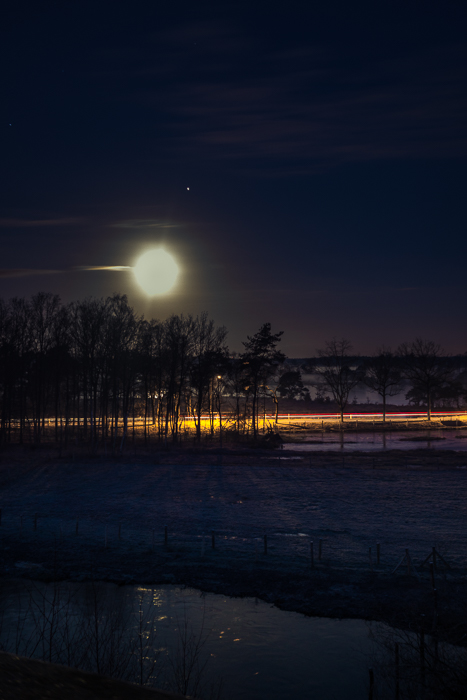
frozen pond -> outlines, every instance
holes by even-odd
[[[312,451],[332,451],[336,450],[353,451],[376,451],[393,450],[436,449],[462,451],[467,451],[467,429],[462,428],[457,430],[447,429],[438,429],[427,431],[412,431],[362,432],[322,433],[318,438],[316,432],[307,434],[302,441],[294,443],[286,442],[284,446],[289,450]]]
[[[202,681],[208,685],[222,679],[225,699],[242,697],[246,700],[285,700],[291,697],[356,700],[367,696],[368,660],[371,649],[370,624],[360,620],[336,620],[306,617],[297,613],[282,611],[262,601],[250,598],[238,599],[170,586],[147,588],[132,586],[118,587],[112,584],[41,584],[18,581],[3,582],[0,599],[3,621],[0,636],[4,649],[66,664],[78,660],[76,645],[81,654],[86,647],[96,647],[96,620],[101,631],[101,672],[106,672],[106,645],[112,645],[115,666],[123,667],[123,658],[128,654],[136,660],[135,666],[127,666],[126,676],[137,683],[139,642],[143,638],[142,655],[147,666],[145,670],[157,686],[177,690],[173,685],[173,663],[179,663],[180,640],[185,627],[192,639],[206,639],[200,651],[201,666],[207,662]],[[75,665],[95,671],[96,658],[91,655]],[[125,629],[126,639],[121,637],[120,622]],[[135,646],[128,643],[131,636],[136,642]],[[156,664],[150,668],[154,656]]]

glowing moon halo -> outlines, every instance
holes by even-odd
[[[161,248],[149,250],[140,256],[134,268],[134,274],[137,282],[144,292],[149,296],[161,295],[167,293],[174,285],[178,276],[179,269],[175,261],[172,256]]]

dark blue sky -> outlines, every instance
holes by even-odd
[[[59,293],[65,301],[115,292],[127,293],[131,304],[146,316],[163,318],[172,313],[206,311],[229,330],[229,343],[234,350],[266,320],[284,332],[283,349],[292,356],[312,356],[328,337],[347,336],[358,352],[370,352],[383,343],[393,347],[418,335],[438,341],[450,352],[467,351],[466,303],[467,299],[465,213],[467,137],[467,6],[459,2],[357,2],[295,3],[279,6],[264,3],[141,3],[137,2],[15,3],[1,17],[0,53],[2,66],[0,235],[2,252],[0,296],[27,295],[41,290]],[[133,265],[140,252],[162,242],[178,259],[183,271],[176,291],[162,299],[145,299],[128,272],[76,271],[76,266]]]

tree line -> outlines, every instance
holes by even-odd
[[[150,433],[161,441],[179,441],[184,416],[189,415],[194,420],[196,439],[201,440],[202,416],[208,415],[213,433],[217,415],[222,416],[222,402],[227,392],[235,405],[230,417],[238,433],[251,432],[255,438],[258,430],[258,401],[266,379],[286,357],[275,347],[282,334],[272,334],[270,324],[264,324],[257,335],[246,340],[244,353],[231,356],[226,343],[227,329],[217,325],[204,313],[198,316],[173,315],[164,321],[148,320],[134,312],[124,295],[115,294],[105,299],[90,298],[64,305],[56,294],[38,293],[29,299],[0,300],[0,442],[41,442],[51,419],[57,442],[79,437],[94,444],[109,442],[114,448],[125,441],[136,417],[142,419],[142,436],[147,441]]]
[[[403,343],[394,351],[384,347],[378,349],[374,356],[361,358],[352,355],[352,344],[346,339],[334,339],[326,343],[324,349],[318,351],[318,358],[308,361],[308,369],[316,373],[320,379],[317,384],[320,389],[327,389],[338,407],[342,421],[344,411],[349,401],[350,393],[359,385],[365,386],[380,396],[383,407],[383,420],[386,420],[386,406],[389,398],[400,394],[406,390],[405,397],[412,405],[423,406],[427,413],[427,419],[431,421],[431,413],[436,402],[458,408],[465,404],[467,397],[467,355],[460,357],[452,357],[445,354],[440,345],[430,340],[416,338],[415,341]]]
[[[317,389],[327,391],[337,405],[342,417],[351,392],[359,384],[364,383],[382,397],[383,404],[407,382],[414,400],[425,401],[429,418],[434,401],[448,391],[465,400],[464,376],[453,358],[446,357],[438,346],[430,341],[418,340],[400,347],[395,354],[384,348],[371,358],[355,358],[348,340],[330,340],[316,357],[299,368],[287,365],[287,356],[278,348],[283,332],[273,333],[270,322],[263,324],[257,333],[244,341],[242,353],[229,353],[226,328],[215,324],[207,315],[173,315],[165,320],[148,320],[134,312],[124,295],[115,294],[105,299],[89,298],[64,305],[56,294],[38,293],[29,298],[0,299],[0,442],[40,442],[51,437],[49,425],[51,420],[54,439],[62,444],[74,439],[121,448],[138,419],[138,434],[145,440],[178,442],[182,437],[184,421],[188,415],[193,422],[196,441],[202,440],[202,417],[208,416],[208,428],[212,434],[222,426],[239,435],[258,436],[261,398],[271,398],[278,416],[280,398],[306,399],[309,395],[302,381],[301,370],[315,372]]]

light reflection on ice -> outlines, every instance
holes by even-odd
[[[230,697],[240,697],[246,700],[282,700],[289,696],[290,688],[294,688],[294,697],[318,697],[322,700],[334,698],[359,699],[366,694],[367,666],[361,652],[369,653],[372,644],[367,624],[362,620],[336,620],[306,617],[297,613],[283,611],[256,598],[234,598],[208,593],[201,597],[198,590],[169,585],[152,588],[137,586],[118,586],[106,583],[98,586],[111,608],[122,606],[123,618],[132,620],[133,627],[129,628],[127,634],[138,633],[138,610],[143,600],[143,619],[156,621],[154,643],[164,658],[170,654],[177,642],[177,627],[183,624],[185,614],[194,635],[203,628],[208,634],[204,654],[209,660],[209,673],[215,678],[221,677]],[[9,627],[14,637],[14,622],[20,612],[26,609],[20,605],[20,595],[28,595],[26,581],[4,581],[0,597],[0,607],[5,611],[3,628],[0,632],[0,642],[5,642]],[[64,582],[62,586],[61,601],[71,598],[74,616],[80,611],[92,584],[72,584]],[[38,596],[46,595],[52,601],[54,584],[35,584],[34,590]],[[25,632],[31,633],[34,625],[26,623]]]
[[[316,431],[301,435],[297,442],[286,442],[283,447],[288,450],[313,451],[370,451],[393,450],[436,449],[462,451],[467,451],[467,429],[451,430],[438,429],[426,431],[411,431],[363,432],[359,433],[351,432],[344,432],[340,435],[333,433],[323,433],[321,439],[317,439]],[[280,457],[281,460],[297,458],[291,457]],[[287,439],[293,440],[293,436]]]

